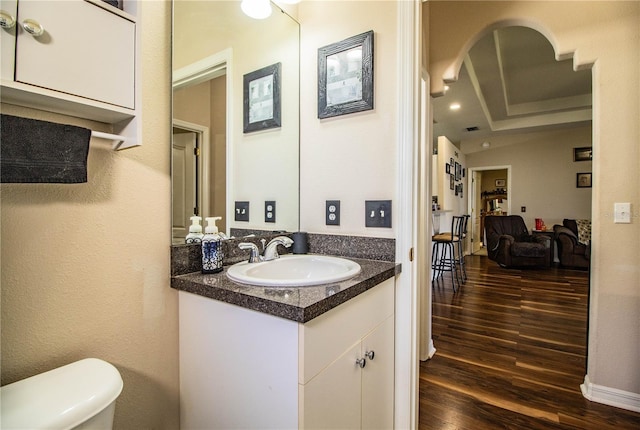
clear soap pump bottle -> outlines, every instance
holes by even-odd
[[[189,232],[185,239],[185,243],[189,244],[196,243],[200,243],[203,237],[202,228],[200,222],[202,218],[199,216],[191,216],[190,219],[192,223],[189,228]]]
[[[223,266],[223,258],[222,241],[215,223],[222,217],[206,217],[207,226],[205,228],[205,233],[202,239],[202,274],[222,272]]]

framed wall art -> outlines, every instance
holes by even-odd
[[[592,159],[592,148],[590,147],[581,147],[577,148],[573,148],[574,152],[574,161],[591,161]]]
[[[374,98],[373,77],[374,73],[373,62],[374,43],[373,31],[369,31],[318,49],[318,118],[322,119],[361,111],[372,110],[374,106]]]
[[[577,184],[577,188],[591,188],[592,186],[592,173],[588,172],[589,173],[577,173],[576,184]]]
[[[243,117],[243,132],[246,133],[273,128],[281,127],[281,63],[277,63],[244,75],[243,80],[243,100],[244,104]]]

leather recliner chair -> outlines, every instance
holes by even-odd
[[[575,220],[569,219],[564,219],[562,226],[558,225],[554,225],[554,235],[558,250],[558,256],[561,266],[566,267],[589,269],[590,264],[590,244],[586,244],[579,242],[577,225]]]
[[[486,216],[485,221],[485,230],[487,245],[488,257],[503,267],[525,267],[529,266],[550,267],[551,241],[550,236],[542,235],[530,235],[522,217],[515,215],[509,216]]]

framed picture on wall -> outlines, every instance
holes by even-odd
[[[581,161],[591,161],[592,159],[592,148],[590,147],[580,147],[578,148],[573,148],[574,152],[574,162]]]
[[[506,186],[506,179],[496,179],[495,182],[495,187],[500,188],[502,188]]]
[[[243,132],[246,133],[273,128],[281,127],[281,85],[280,81],[281,73],[281,63],[277,63],[244,75],[243,80],[243,101],[244,105],[243,114]]]
[[[446,164],[445,167],[447,175],[448,174],[452,173],[451,172],[450,167],[451,166],[450,164]]]
[[[460,181],[461,179],[461,165],[457,162],[455,162],[455,170],[454,172],[456,181]]]
[[[369,31],[318,49],[318,118],[322,119],[361,111],[372,110],[374,106],[374,91],[373,80],[374,72],[373,63],[374,43],[373,31]]]
[[[454,190],[455,188],[455,178],[453,174],[451,174],[449,175],[450,179],[450,190]]]
[[[588,172],[589,173],[577,173],[577,178],[576,182],[577,184],[577,188],[591,188],[592,186],[592,173]]]

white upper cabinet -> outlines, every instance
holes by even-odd
[[[2,0],[1,8],[6,15],[15,17],[16,23],[12,28],[3,27],[1,31],[2,45],[2,101],[110,123],[115,123],[135,116],[136,42],[136,18],[132,15],[112,7],[98,0],[45,1],[19,0]]]

